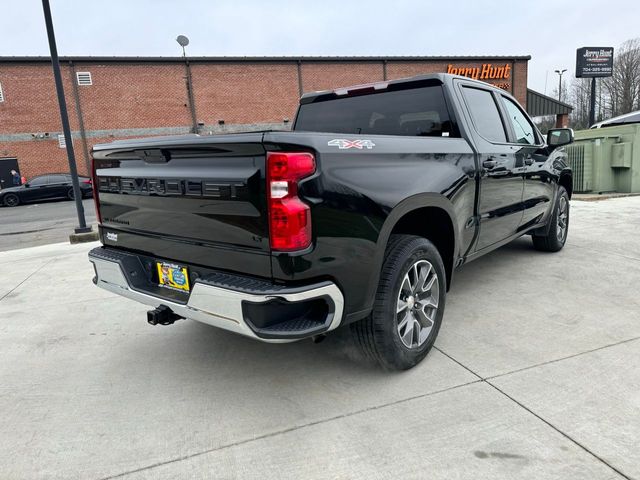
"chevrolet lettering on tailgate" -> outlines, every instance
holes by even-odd
[[[246,184],[239,182],[222,182],[218,180],[176,179],[138,178],[112,177],[98,177],[99,192],[138,195],[147,195],[151,194],[162,195],[180,195],[228,199],[234,199],[242,197],[246,194]]]

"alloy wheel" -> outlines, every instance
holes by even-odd
[[[564,242],[566,235],[568,227],[568,217],[569,207],[568,202],[565,196],[561,196],[559,200],[557,220],[557,228],[556,230],[557,238],[560,242]]]
[[[424,344],[433,328],[438,308],[439,294],[439,283],[437,274],[431,263],[425,260],[419,260],[413,264],[405,275],[398,296],[396,314],[397,330],[403,344],[408,348],[417,348]]]
[[[17,196],[13,195],[7,195],[4,200],[5,205],[11,207],[18,205],[19,201]]]

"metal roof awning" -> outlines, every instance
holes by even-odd
[[[527,88],[527,111],[531,117],[553,115],[570,114],[574,108],[571,105],[564,103],[535,91]]]

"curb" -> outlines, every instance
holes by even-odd
[[[592,202],[606,200],[614,198],[620,198],[640,196],[640,193],[616,193],[594,194],[579,194],[577,193],[572,196],[571,200],[579,201]]]

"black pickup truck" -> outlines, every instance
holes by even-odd
[[[102,245],[88,254],[95,267],[95,285],[155,307],[147,313],[150,324],[168,324],[185,317],[265,341],[281,342],[322,335],[348,323],[359,346],[387,369],[408,369],[422,360],[433,345],[443,318],[445,296],[456,268],[522,235],[531,234],[534,248],[550,252],[561,250],[567,238],[572,179],[563,146],[574,139],[571,129],[552,129],[545,139],[512,96],[485,83],[451,75],[435,74],[303,95],[292,130],[206,136],[194,135],[119,141],[94,147],[93,184]]]

